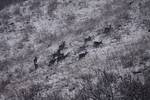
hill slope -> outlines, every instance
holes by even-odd
[[[147,100],[150,98],[148,94],[150,93],[149,88],[150,52],[150,13],[149,0],[104,0],[36,0],[29,0],[22,3],[14,4],[0,11],[0,99],[5,100],[78,100],[133,100],[138,98],[138,100]]]

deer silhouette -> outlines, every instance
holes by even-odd
[[[130,0],[129,5],[132,5],[134,2],[135,1],[131,1]]]
[[[52,56],[52,57],[50,61],[49,62],[48,66],[50,66],[54,64],[57,60],[58,56],[60,55],[60,51],[59,50],[50,56]]]
[[[53,54],[52,53],[52,58],[55,59],[62,53],[60,52],[62,51],[58,50]]]
[[[88,43],[87,42],[92,40],[91,36],[88,37],[84,39],[84,43]]]
[[[37,59],[39,58],[35,57],[34,58],[34,65],[36,70],[38,68]]]
[[[132,73],[135,74],[139,74],[143,72],[141,71],[133,71]]]
[[[49,66],[53,65],[56,61],[56,59],[52,59],[51,61],[50,59],[48,66]]]
[[[65,56],[62,52],[58,57],[57,60],[57,62],[59,62],[65,59],[69,54],[68,52]]]
[[[103,32],[107,34],[112,30],[112,26],[110,25],[106,27],[105,27]]]
[[[88,53],[87,51],[84,52],[79,54],[79,60],[85,57]]]
[[[86,48],[89,46],[84,45],[78,48],[78,52],[80,52],[86,50]]]
[[[103,42],[101,41],[94,41],[93,46],[94,47],[96,48],[100,46],[101,45],[103,45]]]
[[[56,61],[57,63],[65,59],[69,54],[68,52],[66,55],[63,53],[57,51],[57,52],[52,55],[52,61],[51,59],[48,65],[49,66],[53,65]]]
[[[59,46],[58,50],[63,50],[65,48],[65,44],[66,44],[64,40]]]

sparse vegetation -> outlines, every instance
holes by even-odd
[[[40,7],[40,1],[36,1],[35,3],[34,1],[30,7],[31,10],[34,10]]]
[[[135,1],[131,0],[76,0],[27,0],[26,2],[15,0],[10,1],[6,3],[13,3],[12,6],[6,8],[0,11],[0,87],[0,100],[149,100],[150,98],[150,73],[150,62],[150,34],[149,36],[150,26],[149,11],[150,9],[148,0],[139,0]],[[19,4],[13,4],[17,1]]]
[[[53,12],[56,8],[57,9],[58,4],[57,0],[54,0],[50,1],[50,2],[48,6],[48,15],[51,17],[53,17]]]
[[[1,0],[0,6],[0,10],[7,6],[9,6],[9,5],[21,2],[25,1],[27,0]]]

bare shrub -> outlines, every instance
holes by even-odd
[[[97,73],[98,80],[96,84],[93,83],[91,79],[91,76],[89,75],[86,76],[88,77],[83,76],[85,77],[81,79],[84,79],[84,83],[85,82],[83,87],[82,90],[81,89],[78,95],[75,100],[86,100],[90,99],[95,100],[114,100],[114,96],[111,84],[115,82],[116,80],[114,75],[106,72],[107,71],[103,71],[99,76]]]
[[[150,89],[150,85],[147,83],[143,84],[138,80],[132,79],[130,75],[126,75],[123,79],[121,83],[119,84],[119,88],[120,90],[119,91],[121,94],[123,100],[149,100],[150,96],[149,97]]]
[[[48,8],[48,13],[51,18],[53,16],[53,12],[56,8],[57,9],[58,4],[57,0],[53,0],[49,3]]]
[[[4,91],[6,86],[10,83],[10,80],[2,80],[0,83],[0,92],[3,92]]]
[[[7,71],[8,70],[10,65],[11,65],[11,61],[6,60],[2,60],[1,62],[0,60],[0,71]]]
[[[37,8],[39,8],[40,4],[40,1],[35,1],[35,3],[34,1],[30,7],[31,10],[33,10]]]
[[[42,86],[39,84],[35,84],[34,86],[34,84],[30,86],[29,89],[26,89],[24,88],[20,90],[20,96],[22,97],[19,97],[23,99],[21,100],[39,100],[37,99],[36,98],[37,94],[42,90]]]
[[[51,93],[53,94],[48,95],[47,99],[48,97],[48,100],[65,100],[59,93],[55,92]]]
[[[14,4],[25,1],[27,0],[1,0],[0,6],[0,10],[7,6],[9,6],[10,4]]]
[[[93,83],[89,74],[85,79],[85,75],[83,79],[84,79],[84,82],[83,87],[75,97],[75,98],[71,100],[149,100],[150,96],[149,97],[150,92],[150,88],[149,81],[145,81],[147,82],[144,84],[140,83],[142,82],[138,80],[131,77],[131,75],[129,73],[124,76],[121,77],[121,81],[117,82],[118,75],[113,73],[109,73],[105,71],[104,71],[98,76],[98,80],[96,84]],[[115,85],[112,85],[113,84]]]

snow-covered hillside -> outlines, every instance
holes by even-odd
[[[0,11],[0,100],[149,100],[150,86],[150,73],[149,75],[150,67],[150,0],[27,0],[23,2],[14,3]]]

